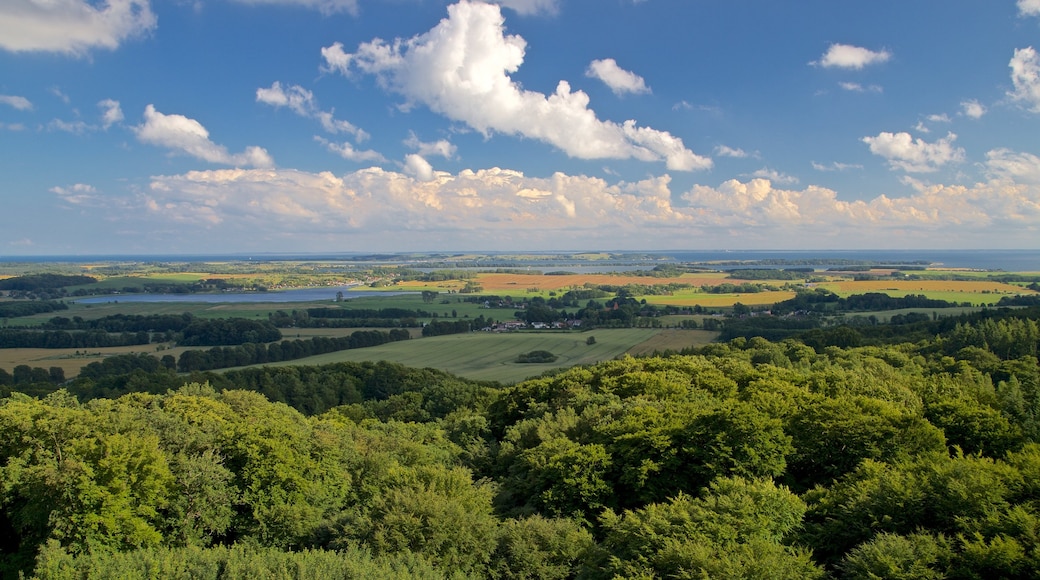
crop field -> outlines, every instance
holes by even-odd
[[[687,306],[691,307],[699,305],[708,308],[726,308],[731,307],[738,302],[750,306],[756,306],[771,305],[777,302],[787,300],[795,296],[795,292],[789,291],[767,291],[755,293],[729,294],[714,294],[692,291],[688,293],[678,292],[671,295],[657,295],[644,297],[648,304],[661,305]]]
[[[496,334],[479,332],[435,337],[387,344],[368,348],[336,352],[277,364],[284,365],[300,365],[323,364],[346,361],[371,361],[386,360],[413,367],[441,369],[470,379],[499,381],[505,383],[517,382],[553,369],[593,363],[614,358],[625,353],[654,338],[661,331],[654,329],[599,329],[586,332],[525,332]],[[554,363],[515,363],[517,355],[536,350],[546,350],[559,357]],[[689,331],[691,345],[704,338],[698,331]],[[595,337],[595,344],[590,345],[586,342],[590,336]]]
[[[683,330],[670,329],[661,331],[649,339],[631,348],[627,353],[635,356],[642,355],[649,355],[655,352],[680,351],[687,348],[704,346],[715,340],[719,333],[710,331],[696,330]]]
[[[484,293],[495,294],[521,295],[527,293],[551,291],[565,291],[572,288],[581,288],[587,284],[595,286],[602,285],[648,285],[689,284],[695,286],[720,284],[734,281],[719,273],[695,274],[684,274],[679,277],[663,278],[625,274],[570,274],[556,275],[509,273],[479,273],[472,281],[481,286]],[[411,281],[398,284],[392,289],[430,289],[435,290],[460,289],[465,285],[464,281],[451,280],[437,283]]]
[[[821,283],[816,286],[832,291],[841,296],[871,292],[881,292],[893,297],[922,294],[929,298],[945,300],[953,302],[968,302],[974,305],[984,305],[997,303],[1004,295],[1015,295],[1025,293],[1032,294],[1035,293],[1015,285],[990,281],[911,280],[865,280],[863,281],[838,281]]]

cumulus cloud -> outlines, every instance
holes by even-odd
[[[605,84],[618,96],[627,93],[638,94],[645,94],[651,92],[642,77],[619,67],[614,59],[604,59],[600,60],[593,60],[586,71],[586,76],[600,80]]]
[[[144,113],[144,123],[133,128],[139,141],[145,143],[167,148],[212,163],[240,166],[265,167],[273,166],[274,162],[265,149],[255,146],[247,147],[243,153],[230,154],[224,146],[218,145],[210,140],[208,131],[196,120],[180,115],[167,115],[157,111],[152,104],[148,104]]]
[[[498,168],[424,173],[421,162],[401,173],[373,167],[342,175],[282,169],[226,169],[153,177],[141,200],[157,220],[209,228],[220,225],[222,231],[260,231],[290,235],[367,237],[405,249],[439,240],[442,247],[469,243],[492,249],[513,248],[519,239],[536,248],[566,240],[578,247],[628,240],[648,248],[716,241],[727,235],[752,248],[781,236],[790,243],[818,247],[821,240],[865,247],[894,247],[909,242],[939,244],[992,239],[995,226],[1033,240],[1040,220],[1040,187],[1001,177],[972,186],[920,185],[908,196],[880,195],[872,199],[845,201],[832,189],[811,185],[797,190],[781,186],[769,179],[729,180],[716,186],[698,185],[674,195],[667,175],[634,182],[608,182],[599,178],[558,173],[545,178],[527,177],[521,172]],[[993,155],[994,159],[1012,158],[1006,152]]]
[[[324,145],[330,151],[345,159],[356,162],[363,163],[382,163],[386,161],[385,157],[376,151],[370,150],[358,150],[354,146],[347,142],[339,143],[332,142],[315,135],[315,140]]]
[[[420,104],[489,136],[492,132],[529,137],[551,144],[570,156],[585,159],[636,159],[644,161],[664,161],[670,170],[692,171],[711,167],[711,160],[695,154],[685,147],[681,139],[666,132],[636,125],[635,121],[620,123],[600,120],[590,108],[588,95],[581,91],[574,92],[566,81],[560,81],[554,93],[549,95],[523,90],[510,76],[523,64],[526,42],[520,36],[504,34],[504,21],[499,6],[463,0],[448,8],[448,17],[427,33],[411,38],[388,42],[378,39],[360,45],[355,53],[348,55],[338,43],[322,50],[326,70],[336,70],[349,75],[356,71],[376,76],[383,87],[404,96],[408,105]]]
[[[883,132],[875,136],[864,137],[860,140],[868,145],[872,153],[886,159],[891,168],[911,172],[932,172],[949,163],[964,161],[965,150],[952,146],[957,137],[953,132],[933,143],[928,143],[920,139],[913,139],[909,133],[903,132],[897,133]]]
[[[1040,113],[1040,56],[1032,46],[1022,49],[1016,49],[1014,55],[1009,64],[1012,71],[1011,76],[1015,90],[1008,93],[1009,97],[1031,112]]]
[[[312,92],[298,85],[293,85],[284,90],[280,82],[276,81],[268,88],[258,88],[256,92],[256,101],[276,107],[287,107],[298,115],[303,117],[316,119],[320,122],[325,131],[335,134],[344,133],[354,135],[356,140],[360,142],[368,138],[368,134],[347,121],[334,119],[334,110],[324,111],[318,107]]]
[[[715,154],[724,157],[741,158],[745,158],[750,155],[742,149],[738,148],[734,148],[724,145],[720,145],[715,148]]]
[[[1005,148],[988,151],[986,165],[989,171],[997,177],[1018,182],[1022,181],[1034,184],[1040,184],[1040,157],[1029,153],[1021,152],[1015,152]]]
[[[420,181],[433,181],[435,174],[432,165],[424,158],[418,154],[408,154],[405,158],[403,169],[405,174],[415,178]]]
[[[1017,5],[1021,16],[1040,16],[1040,0],[1018,0]]]
[[[826,53],[819,60],[809,63],[826,68],[842,68],[859,70],[869,65],[887,62],[892,56],[888,50],[874,51],[861,47],[836,43],[831,45]]]
[[[106,129],[117,123],[124,121],[124,116],[119,102],[111,99],[105,99],[98,102],[98,107],[102,109],[102,126]]]
[[[24,111],[33,110],[33,105],[27,98],[20,96],[4,95],[0,95],[0,104],[4,104],[12,107],[18,110]]]
[[[94,48],[115,49],[125,40],[143,35],[156,27],[157,20],[151,9],[149,0],[108,0],[102,3],[85,0],[6,0],[0,3],[0,47],[11,52],[41,51],[80,55]]]
[[[972,100],[967,100],[960,103],[962,114],[972,119],[978,119],[985,115],[987,111],[986,107],[978,102],[977,100],[971,99]]]
[[[794,184],[799,182],[799,179],[793,176],[788,175],[766,167],[755,171],[751,175],[756,178],[768,179],[772,182],[783,184]]]
[[[455,156],[456,146],[445,140],[440,140],[433,142],[423,142],[412,132],[404,142],[405,145],[417,151],[420,156],[427,157],[433,155],[441,156],[446,159],[451,159]]]

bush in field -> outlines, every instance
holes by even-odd
[[[518,363],[548,363],[555,362],[558,357],[550,352],[543,350],[538,350],[527,353],[523,353],[517,356],[516,361]]]

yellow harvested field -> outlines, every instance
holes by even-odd
[[[708,276],[700,274],[683,276],[672,278],[660,278],[644,276],[599,274],[533,275],[510,273],[482,273],[477,276],[475,282],[482,286],[486,292],[534,288],[541,290],[563,290],[588,284],[597,285],[626,285],[630,284],[651,286],[673,284],[689,284],[695,286],[706,285],[715,285],[731,281],[724,274],[712,273]]]
[[[908,292],[944,292],[987,293],[1005,293],[1018,294],[1024,292],[1022,287],[1004,283],[989,281],[912,280],[864,280],[862,281],[840,281],[821,283],[819,286],[841,293],[883,292],[887,291]]]

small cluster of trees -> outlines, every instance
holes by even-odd
[[[0,329],[0,348],[40,348],[49,349],[92,348],[141,345],[150,343],[151,337],[148,332],[110,334],[102,331],[73,332],[61,331],[47,331],[12,329]]]
[[[43,301],[20,301],[0,302],[0,318],[11,318],[64,310],[68,310],[68,305],[58,301],[45,300]]]

